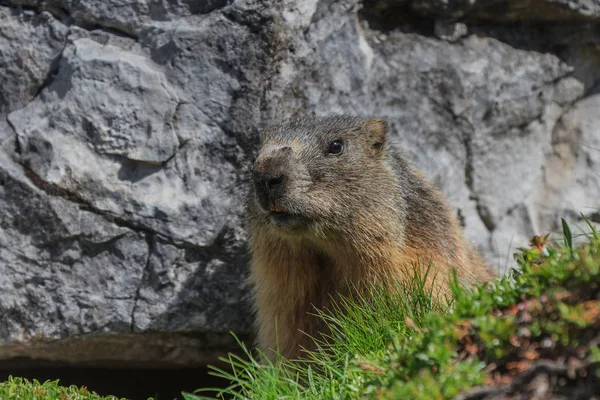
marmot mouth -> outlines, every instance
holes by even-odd
[[[300,225],[304,221],[303,217],[297,214],[282,212],[271,211],[268,215],[270,221],[274,224],[281,227],[281,226],[294,227]]]

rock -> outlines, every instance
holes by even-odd
[[[55,64],[61,53],[69,29],[50,14],[45,12],[38,14],[25,12],[16,14],[8,8],[0,6],[0,48],[2,52],[0,58],[0,114],[5,115],[19,108],[33,99],[43,86],[51,74]]]
[[[576,222],[579,211],[597,221],[593,201],[600,195],[600,128],[597,115],[600,81],[600,12],[593,1],[428,1],[384,0],[368,2],[222,0],[140,1],[6,0],[0,11],[0,359],[25,357],[90,364],[141,363],[148,365],[189,365],[213,362],[220,353],[237,348],[229,329],[250,340],[252,315],[248,303],[250,291],[245,281],[248,260],[242,214],[251,163],[257,148],[258,130],[268,124],[309,113],[324,115],[347,113],[388,118],[395,143],[449,198],[464,226],[466,234],[502,272],[516,247],[524,246],[532,235],[560,229],[560,216]]]
[[[221,332],[224,327],[235,331],[244,332],[251,322],[251,313],[240,313],[240,300],[246,300],[240,295],[248,291],[246,282],[241,277],[239,266],[247,263],[247,257],[228,257],[224,254],[208,257],[193,249],[181,249],[155,238],[152,244],[152,251],[149,262],[139,294],[133,327],[135,331],[164,331],[181,332],[197,330],[200,325],[208,332]],[[237,249],[241,255],[243,249]]]
[[[26,107],[11,114],[9,120],[19,135],[20,143],[25,152],[31,146],[50,144],[56,153],[60,153],[59,143],[52,143],[56,136],[79,137],[83,135],[90,148],[97,154],[149,164],[161,164],[172,158],[178,149],[179,143],[174,130],[173,120],[178,100],[166,81],[164,75],[143,58],[110,45],[101,45],[89,39],[78,39],[64,48],[57,75],[38,100],[32,102]],[[56,177],[45,176],[49,172],[38,165],[44,164],[43,160],[26,159],[36,173],[52,183],[64,179],[64,167],[51,165],[46,166],[51,170],[61,170]],[[22,126],[24,121],[36,123]],[[76,161],[66,160],[67,165]]]
[[[114,332],[130,332],[136,295],[148,257],[149,249],[143,234],[110,223],[100,216],[84,210],[68,200],[49,195],[32,185],[20,167],[16,166],[5,152],[0,152],[0,254],[0,289],[2,293],[0,343],[10,346],[11,342],[25,342],[34,340],[57,339],[80,335]],[[0,355],[6,356],[0,345]]]
[[[174,238],[178,241],[206,245],[210,243],[222,219],[223,211],[209,206],[214,199],[222,197],[221,204],[227,207],[231,201],[218,193],[219,188],[200,182],[221,174],[221,184],[232,183],[236,173],[234,168],[211,172],[198,170],[202,143],[198,143],[185,125],[179,138],[177,132],[179,125],[187,124],[188,112],[181,109],[182,105],[161,70],[151,59],[122,51],[111,45],[101,45],[91,39],[81,38],[66,45],[55,79],[40,96],[25,107],[9,115],[9,121],[17,133],[22,162],[43,181],[60,186],[63,190],[74,193],[97,210],[122,218],[127,213],[132,221],[146,228]],[[204,141],[211,137],[200,133],[211,128],[197,126],[197,131]]]
[[[421,13],[447,18],[458,18],[481,19],[489,21],[517,21],[521,20],[530,21],[555,21],[586,20],[587,18],[600,16],[600,4],[593,0],[545,0],[541,1],[533,0],[518,0],[498,1],[476,0],[415,0],[411,2],[412,8]],[[401,0],[386,2],[390,4],[405,2]]]
[[[462,23],[449,22],[440,20],[435,21],[434,29],[436,37],[440,39],[446,40],[450,42],[455,42],[461,38],[467,35],[468,29],[466,25]]]
[[[579,219],[580,212],[592,222],[600,223],[600,208],[596,199],[600,188],[598,173],[600,169],[600,116],[597,112],[600,108],[600,94],[595,93],[580,100],[564,113],[556,125],[552,137],[552,146],[547,153],[543,170],[536,187],[535,196],[535,203],[540,205],[539,210],[540,226],[555,226],[558,230],[557,214],[575,220]],[[580,223],[580,228],[586,228],[585,223]]]
[[[146,1],[136,0],[113,0],[109,2],[100,2],[92,0],[60,0],[49,2],[42,0],[8,0],[4,2],[14,7],[24,7],[50,11],[66,21],[91,29],[98,27],[111,30],[115,33],[134,37],[138,29],[145,24],[155,21],[164,21],[175,20],[193,15],[207,14],[230,3],[230,0],[211,0],[205,1],[183,0],[179,1],[157,0]]]

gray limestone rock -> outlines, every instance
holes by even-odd
[[[214,361],[221,352],[236,348],[230,329],[249,339],[252,318],[246,281],[247,257],[242,209],[260,127],[292,117],[344,113],[388,118],[395,144],[446,194],[463,224],[466,234],[501,272],[511,263],[513,251],[533,235],[559,230],[561,216],[580,223],[579,211],[598,223],[600,187],[600,12],[596,2],[551,0],[437,1],[381,0],[361,3],[357,0],[260,1],[256,0],[174,1],[0,0],[0,359],[24,357],[89,364],[126,363],[194,365]]]
[[[27,176],[27,171],[14,164],[5,151],[0,151],[0,292],[2,297],[0,304],[0,349],[15,342],[62,339],[71,336],[115,332],[130,332],[135,301],[149,253],[148,244],[143,234],[110,222],[98,215],[83,209],[76,203],[37,188]]]
[[[29,102],[41,89],[49,78],[64,46],[68,28],[54,18],[51,14],[46,12],[40,13],[27,12],[17,13],[7,7],[0,7],[0,114],[5,115],[21,107]]]

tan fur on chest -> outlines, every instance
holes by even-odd
[[[250,241],[253,259],[250,279],[256,288],[255,303],[258,321],[258,345],[263,351],[276,350],[287,358],[300,357],[301,348],[314,349],[312,338],[321,339],[320,333],[327,333],[327,328],[321,319],[314,315],[316,311],[328,308],[337,294],[349,295],[349,285],[360,291],[377,286],[387,287],[391,290],[397,289],[398,280],[410,280],[418,266],[423,274],[430,262],[440,264],[440,257],[424,256],[423,252],[408,248],[401,249],[398,244],[389,242],[371,243],[369,248],[358,252],[356,246],[361,243],[337,243],[325,242],[320,246],[309,240],[287,240],[271,234],[267,231],[258,230]],[[435,293],[444,294],[448,276],[440,276],[433,282],[431,273],[428,283]]]

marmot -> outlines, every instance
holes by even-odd
[[[252,177],[253,183],[246,206],[251,256],[250,280],[254,286],[259,348],[269,354],[276,349],[286,358],[300,357],[300,348],[312,349],[315,345],[308,335],[318,337],[326,328],[314,311],[328,306],[334,293],[347,293],[348,284],[360,289],[392,282],[414,275],[414,266],[430,264],[438,271],[433,288],[446,290],[451,269],[455,268],[459,277],[465,282],[480,282],[492,279],[495,275],[479,255],[467,244],[456,218],[441,193],[392,148],[389,141],[387,121],[380,119],[369,119],[348,116],[306,117],[261,131],[261,149],[253,166]]]

